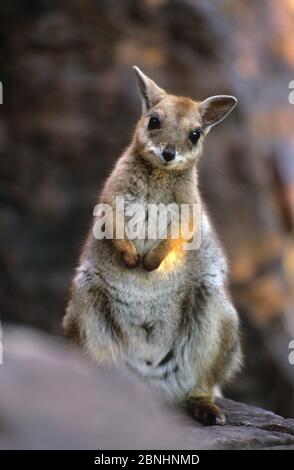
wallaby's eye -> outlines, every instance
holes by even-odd
[[[195,145],[198,141],[200,137],[203,133],[202,129],[201,128],[197,128],[193,130],[192,130],[189,135],[189,138],[193,145]]]
[[[155,116],[151,116],[148,124],[148,129],[151,130],[155,129],[159,129],[161,124],[159,118]]]

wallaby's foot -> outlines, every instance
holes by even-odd
[[[137,253],[132,253],[126,252],[125,254],[124,252],[123,258],[124,264],[129,268],[134,268],[139,264],[140,260],[140,255]]]
[[[190,396],[187,401],[188,409],[191,414],[200,422],[205,425],[224,425],[226,421],[225,416],[219,406],[214,403],[208,396],[200,396],[198,397],[194,396]]]

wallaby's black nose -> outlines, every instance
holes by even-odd
[[[162,154],[163,157],[166,162],[168,162],[174,159],[176,154],[175,150],[174,148],[170,146],[166,146],[163,151]]]

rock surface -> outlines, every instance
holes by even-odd
[[[221,428],[215,426],[208,428],[201,429],[201,438],[197,429],[196,434],[201,441],[202,448],[223,449],[246,449],[250,450],[255,449],[276,449],[281,448],[294,449],[294,419],[285,419],[271,412],[244,404],[225,399],[218,400],[225,412],[227,417],[227,424]],[[195,431],[191,425],[190,431],[191,435],[190,439],[193,441]]]
[[[283,418],[267,411],[224,399],[218,400],[227,414],[227,425],[223,426],[204,427],[177,411],[168,409],[157,396],[141,383],[130,379],[113,370],[97,369],[76,351],[72,351],[60,340],[31,329],[4,327],[4,362],[0,370],[0,449],[181,449],[294,449],[294,420]]]

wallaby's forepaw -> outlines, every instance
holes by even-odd
[[[123,258],[124,264],[129,268],[134,268],[139,264],[140,260],[140,255],[137,253],[124,253]]]
[[[152,271],[158,269],[162,261],[159,257],[152,254],[148,254],[144,256],[142,264],[143,264],[143,268],[148,271]]]
[[[189,412],[200,422],[205,425],[224,425],[226,421],[225,416],[219,406],[212,402],[210,398],[206,396],[198,397],[190,396],[187,403]]]

